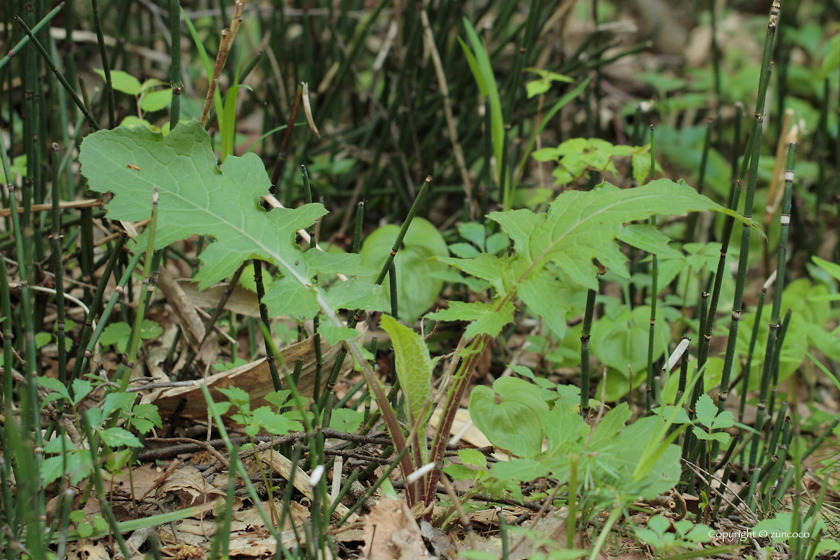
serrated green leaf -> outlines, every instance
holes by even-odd
[[[490,214],[490,218],[497,222],[512,239],[521,259],[528,265],[527,271],[535,271],[550,261],[569,273],[573,280],[583,285],[590,284],[598,272],[591,259],[597,259],[616,273],[626,275],[624,268],[625,259],[613,241],[619,234],[625,223],[650,217],[655,214],[683,214],[690,211],[724,210],[720,205],[701,195],[682,181],[676,183],[666,179],[660,179],[638,188],[620,189],[605,183],[591,191],[565,191],[552,203],[548,214],[538,215],[525,210]]]
[[[455,267],[466,273],[489,282],[499,291],[504,291],[502,283],[502,276],[506,263],[501,258],[485,253],[483,253],[472,259],[467,259],[447,257],[438,257],[436,260]]]
[[[58,379],[49,377],[42,376],[38,376],[36,379],[38,385],[49,389],[58,393],[62,396],[68,399],[70,398],[69,392],[63,383],[61,383]]]
[[[540,417],[542,429],[548,439],[549,444],[548,455],[558,455],[568,443],[576,441],[586,436],[591,431],[589,427],[579,414],[573,411],[571,407],[563,402],[557,402],[553,409]]]
[[[695,404],[695,408],[697,417],[697,421],[709,428],[711,428],[713,420],[718,412],[718,408],[711,397],[704,392],[698,399]]]
[[[105,443],[111,447],[120,447],[124,446],[133,447],[143,447],[143,445],[135,435],[122,428],[117,427],[113,427],[100,431],[100,436]]]
[[[326,292],[325,297],[328,304],[334,309],[354,310],[359,309],[370,311],[385,311],[389,309],[389,305],[384,295],[383,286],[364,282],[351,278],[346,282],[342,282],[335,285]]]
[[[330,428],[343,433],[354,433],[360,426],[364,419],[364,413],[345,408],[341,408],[332,411],[330,422]]]
[[[253,411],[253,420],[254,424],[274,435],[282,436],[287,434],[292,431],[303,431],[303,426],[299,423],[273,411],[269,407],[265,406]]]
[[[661,233],[655,226],[646,224],[630,224],[621,229],[617,237],[620,240],[632,246],[643,250],[643,251],[665,257],[678,258],[682,256],[680,252],[668,246],[671,239],[667,236]]]
[[[473,302],[469,303],[453,301],[448,309],[435,312],[426,315],[426,319],[433,319],[445,321],[471,321],[464,334],[467,340],[480,334],[487,334],[495,338],[504,326],[513,321],[514,304],[508,299],[499,311],[495,311],[496,304],[488,304],[481,302]]]
[[[380,326],[390,335],[394,349],[396,361],[396,372],[406,399],[408,417],[411,425],[418,421],[424,407],[431,397],[431,381],[433,366],[428,349],[422,336],[411,329],[400,324],[393,318],[387,315],[382,315]]]
[[[83,142],[79,158],[91,189],[100,192],[112,191],[115,196],[108,206],[110,219],[137,221],[147,218],[150,213],[152,188],[157,185],[160,195],[155,245],[156,250],[195,234],[211,236],[216,239],[201,255],[202,269],[196,277],[201,289],[231,275],[246,259],[260,258],[276,265],[302,285],[311,284],[300,249],[294,244],[295,231],[309,226],[326,212],[321,204],[310,204],[294,209],[277,209],[267,212],[259,205],[259,197],[269,190],[270,182],[261,159],[254,154],[228,158],[219,168],[210,145],[209,135],[197,121],[182,122],[165,137],[144,128],[104,130],[87,136]],[[141,247],[145,242],[145,234],[137,240]],[[128,168],[129,164],[141,169]]]
[[[476,449],[462,449],[458,451],[458,456],[462,464],[476,466],[482,468],[486,468],[487,462],[485,455]]]
[[[83,521],[77,525],[76,529],[78,533],[81,538],[85,539],[89,537],[93,534],[93,528],[91,524],[87,521]]]
[[[84,399],[92,390],[92,384],[85,379],[75,379],[72,384],[73,394],[73,404],[76,405]],[[99,412],[99,409],[94,409],[98,412]]]
[[[359,332],[354,329],[343,327],[337,327],[329,323],[326,323],[320,327],[319,332],[323,338],[328,344],[333,345],[345,340],[349,340],[360,334]]]
[[[608,445],[615,436],[624,428],[625,424],[632,414],[626,402],[622,402],[606,414],[595,428],[590,441],[589,445],[592,449],[596,449],[602,446]]]
[[[135,393],[129,393],[115,392],[108,395],[105,400],[104,404],[102,408],[103,416],[107,418],[114,410],[119,409],[129,412],[132,403],[134,402],[136,395]]]

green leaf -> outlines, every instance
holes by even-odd
[[[487,387],[479,386],[472,390],[469,406],[470,416],[476,426],[496,446],[522,457],[532,457],[541,453],[543,436],[541,429],[540,417],[548,412],[548,408],[541,395],[539,388],[523,380],[509,377],[496,380],[492,390]],[[500,401],[497,405],[494,391],[500,395]]]
[[[36,349],[40,349],[48,344],[52,341],[52,334],[47,332],[40,332],[35,335],[35,343]]]
[[[382,315],[380,325],[390,336],[394,348],[396,371],[402,389],[406,399],[406,408],[410,424],[413,425],[420,420],[420,415],[424,407],[431,397],[431,381],[433,366],[428,349],[422,336],[411,329],[400,324],[393,318],[387,315]]]
[[[280,436],[286,435],[292,431],[303,431],[303,426],[299,423],[273,411],[268,406],[264,406],[253,411],[253,423],[272,434]]]
[[[625,424],[632,414],[626,402],[622,402],[606,414],[595,428],[588,446],[594,449],[610,444],[611,442],[625,426]]]
[[[697,417],[697,421],[709,428],[711,428],[713,420],[718,412],[718,408],[712,399],[708,394],[704,393],[698,399],[695,404],[695,408]]]
[[[226,388],[219,388],[219,391],[225,395],[231,403],[241,409],[249,407],[250,399],[250,395],[242,389],[238,387],[233,386]]]
[[[123,71],[111,70],[110,73],[113,89],[131,95],[136,96],[140,94],[142,90],[142,88],[138,79]],[[100,69],[94,68],[93,71],[105,80],[105,75],[104,70]]]
[[[138,438],[123,428],[113,427],[100,431],[100,436],[107,445],[111,447],[120,447],[124,446],[131,447],[143,447],[143,445]]]
[[[234,138],[236,118],[236,102],[239,91],[243,88],[250,90],[251,88],[246,85],[235,85],[227,91],[224,102],[222,115],[218,116],[220,128],[221,144],[221,161],[224,162],[228,156],[234,154]]]
[[[486,47],[467,18],[465,16],[463,23],[475,57],[475,64],[469,64],[480,86],[479,75],[485,86],[485,95],[489,96],[491,119],[491,135],[494,154],[497,162],[501,162],[504,142],[504,126],[500,99],[495,78]],[[503,186],[506,181],[501,177],[502,165],[498,165],[500,175],[498,183]]]
[[[343,433],[354,433],[360,426],[364,419],[364,413],[345,408],[341,408],[332,411],[330,422],[330,428]]]
[[[580,415],[573,411],[571,407],[562,402],[558,402],[552,410],[540,417],[542,429],[548,438],[549,446],[548,455],[559,455],[569,442],[574,442],[586,436],[590,431],[589,427]]]
[[[284,316],[290,316],[298,318],[313,318],[319,310],[317,294],[314,290],[305,287],[294,279],[288,277],[276,280],[271,284],[271,288],[262,301],[267,307],[271,317]]]
[[[152,188],[157,185],[160,194],[155,249],[163,248],[173,242],[194,235],[207,235],[217,239],[201,253],[202,269],[195,277],[202,289],[231,275],[247,259],[258,258],[273,263],[303,286],[311,284],[300,249],[293,243],[297,229],[308,227],[326,212],[321,204],[310,204],[294,209],[275,209],[267,213],[257,201],[269,188],[270,182],[261,159],[254,154],[229,158],[218,168],[207,133],[197,121],[181,122],[165,137],[143,128],[104,130],[87,136],[83,142],[79,158],[91,189],[98,192],[112,191],[115,196],[108,206],[110,219],[137,221],[147,218],[150,213]],[[145,234],[137,240],[141,247],[145,242]],[[128,168],[129,164],[139,167],[141,171]]]
[[[92,384],[88,381],[84,379],[75,379],[72,384],[73,394],[73,404],[76,405],[82,401],[92,390]]]
[[[131,406],[135,399],[136,395],[135,393],[129,393],[115,392],[108,395],[105,400],[104,404],[102,408],[103,416],[107,418],[115,410],[119,409],[128,412],[131,410]]]
[[[143,112],[154,112],[162,110],[170,106],[172,98],[172,89],[162,89],[162,90],[146,93],[142,98],[140,102],[140,107]]]
[[[400,318],[409,323],[414,322],[433,305],[443,286],[443,281],[435,279],[429,280],[433,273],[447,268],[442,264],[430,259],[434,257],[448,257],[449,253],[444,239],[434,226],[424,218],[414,217],[403,240],[403,245],[393,260],[397,274],[398,304]],[[397,238],[400,228],[395,225],[387,225],[377,229],[364,241],[360,253],[362,265],[377,270],[381,269]],[[384,289],[385,300],[390,302],[389,289]],[[384,285],[388,286],[389,276],[385,277]]]
[[[836,280],[840,281],[840,265],[826,260],[821,258],[817,256],[812,256],[813,262],[832,276]]]
[[[359,332],[354,329],[343,327],[337,327],[328,322],[320,326],[319,332],[328,344],[333,345],[345,340],[349,340],[360,334]]]
[[[362,266],[360,255],[352,253],[330,253],[313,249],[306,252],[304,255],[305,262],[320,274],[333,274],[340,273],[350,276],[367,276],[377,274],[378,270],[373,269]]]
[[[466,273],[489,282],[500,292],[504,292],[504,287],[502,283],[502,275],[507,264],[504,260],[486,253],[483,253],[472,259],[466,259],[446,257],[436,259],[445,264],[453,266]]]
[[[461,462],[466,465],[476,466],[482,468],[486,468],[487,462],[485,455],[476,449],[462,449],[458,451],[458,456]]]
[[[459,235],[472,243],[482,251],[484,248],[485,229],[483,225],[475,222],[467,222],[459,225],[458,228]]]
[[[49,389],[56,392],[65,398],[70,399],[70,396],[68,391],[64,384],[57,379],[43,376],[38,376],[36,379],[38,385]]]
[[[86,521],[82,521],[84,522],[79,523],[77,527],[77,531],[80,537],[84,539],[90,537],[93,533],[93,528],[91,524]]]
[[[502,232],[497,232],[490,236],[486,240],[486,252],[492,255],[497,255],[508,248],[510,245],[510,238]]]
[[[464,336],[468,340],[480,334],[487,334],[493,337],[497,336],[503,327],[513,321],[514,304],[508,299],[499,311],[495,311],[497,303],[489,304],[481,302],[473,302],[469,303],[452,301],[448,309],[427,314],[425,318],[446,321],[472,321],[465,331]]]
[[[472,245],[467,243],[456,243],[449,245],[449,251],[458,257],[466,259],[473,258],[480,254],[479,250]]]
[[[547,271],[541,271],[539,275],[532,276],[519,285],[519,296],[532,312],[537,314],[544,319],[549,327],[557,337],[562,339],[565,335],[566,327],[566,316],[569,310],[568,301],[564,296],[566,295],[560,287],[556,277]]]
[[[682,181],[676,183],[666,179],[660,179],[638,188],[621,189],[605,183],[591,191],[564,191],[551,205],[548,214],[534,214],[526,210],[490,213],[490,218],[497,222],[513,241],[525,273],[535,273],[548,262],[553,262],[566,271],[575,282],[588,287],[596,286],[597,267],[591,261],[596,259],[618,274],[627,274],[624,268],[626,259],[613,241],[620,233],[625,223],[645,219],[655,214],[683,214],[690,211],[724,210],[720,205],[701,195]]]
[[[131,328],[126,322],[110,323],[102,332],[98,341],[105,346],[116,344],[121,348],[124,347],[130,335]]]
[[[643,250],[649,253],[672,258],[678,258],[682,256],[680,252],[669,247],[668,244],[671,240],[669,237],[659,232],[655,226],[644,224],[632,224],[622,228],[617,237],[620,240],[630,245]]]
[[[136,429],[142,433],[148,433],[154,426],[159,428],[163,425],[156,405],[147,403],[142,403],[134,406],[132,410],[133,417],[132,424]]]
[[[280,390],[268,393],[264,398],[265,400],[279,409],[287,402],[291,394],[291,390]]]
[[[334,309],[344,309],[352,311],[358,309],[373,311],[385,311],[390,309],[388,302],[384,296],[383,286],[363,282],[350,277],[346,282],[340,282],[330,288],[325,295],[326,302]]]

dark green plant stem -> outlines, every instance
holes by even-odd
[[[298,84],[293,104],[291,108],[288,122],[273,171],[271,179],[271,185],[269,192],[279,197],[277,190],[277,184],[281,177],[291,137],[295,127],[297,115],[300,105],[302,93],[302,86]]]
[[[320,312],[313,319],[313,343],[315,351],[315,369],[313,399],[320,401],[319,394],[321,390],[321,381],[323,366],[323,360],[321,344],[321,334],[319,333],[320,321]],[[312,188],[309,174],[306,166],[302,164],[301,171],[304,188],[305,203],[310,205],[313,201]],[[310,237],[310,241],[308,250],[317,250],[317,244],[315,227],[314,226],[309,231]],[[324,424],[329,425],[329,417],[330,411],[325,411]],[[318,277],[316,274],[313,278],[313,284],[317,284]]]
[[[93,318],[95,317],[93,307],[90,308],[91,312],[88,316],[82,338],[80,339],[79,352],[84,348],[84,352],[81,357],[78,353],[76,358],[77,364],[74,368],[73,375],[68,381],[69,388],[72,396],[72,381],[79,377],[80,373],[84,371],[89,361],[93,356],[93,352],[99,337],[107,324],[108,320],[113,309],[125,290],[125,286],[129,283],[133,272],[143,255],[143,253],[138,251],[125,269],[108,303],[103,311],[95,331],[90,335],[90,330]],[[106,282],[109,275],[102,275]],[[86,329],[88,332],[88,337],[84,337]],[[82,339],[85,345],[80,344]]]
[[[738,446],[741,439],[741,435],[737,435],[732,437],[729,445],[722,459],[715,464],[715,472],[723,466],[729,464],[731,459],[734,455],[735,450]]]
[[[78,96],[73,88],[67,80],[57,68],[48,53],[22,19],[16,17],[17,23],[31,39],[33,43],[49,68],[52,71],[78,108],[79,108],[92,128],[96,131],[101,130],[100,126],[83,102]]]
[[[388,479],[391,473],[400,463],[402,459],[411,447],[407,445],[397,456],[388,468],[384,471],[382,475],[348,511],[335,525],[336,529],[342,526],[350,516],[354,513],[363,505],[366,500],[372,496],[384,481]]]
[[[265,325],[267,333],[264,339],[266,355],[266,361],[268,362],[273,385],[276,392],[282,390],[282,385],[276,361],[275,354],[271,350],[272,341],[270,339],[271,333],[270,320],[266,304],[264,302],[265,294],[265,290],[262,273],[262,265],[260,259],[253,259],[254,276],[259,304],[260,317],[263,324]]]
[[[63,278],[63,269],[61,243],[61,211],[58,205],[61,199],[60,186],[59,145],[53,142],[52,147],[52,209],[53,219],[51,240],[52,244],[54,268],[54,282],[56,293],[56,303],[57,317],[56,322],[58,362],[58,379],[66,385],[66,358],[65,335],[65,308]]]
[[[763,56],[760,71],[758,92],[755,111],[755,117],[747,143],[743,160],[741,166],[740,177],[734,181],[729,208],[737,212],[740,198],[741,184],[753,154],[753,147],[756,143],[760,146],[760,139],[756,141],[758,121],[764,112],[767,88],[769,83],[772,66],[771,57],[779,12],[779,7],[775,2],[772,8],[765,39]],[[712,293],[705,335],[700,341],[700,345],[698,353],[698,368],[702,368],[705,364],[708,356],[710,342],[715,322],[717,309],[726,265],[726,257],[734,224],[734,217],[728,215],[724,221],[723,235],[721,241],[721,253],[715,277],[715,282]]]
[[[394,258],[398,251],[409,227],[417,211],[427,192],[432,180],[432,176],[428,176],[416,197],[401,227],[394,244],[382,267],[374,284],[381,285],[393,262]],[[331,391],[337,381],[343,363],[347,353],[346,349],[342,348],[339,352],[334,366],[328,381],[327,389]],[[348,319],[347,324],[347,328],[355,328],[356,324],[362,319],[361,310],[356,310]],[[323,409],[325,397],[329,393],[325,390],[319,403],[319,409]],[[359,222],[362,218],[357,218],[357,228],[361,227]]]
[[[769,403],[767,408],[767,412],[771,418],[774,412],[776,392],[778,381],[780,357],[789,325],[792,313],[791,309],[788,309],[784,318],[781,323],[775,347],[771,364],[771,379],[770,384],[771,390],[769,396]]]
[[[170,71],[170,84],[172,92],[172,99],[170,109],[170,130],[172,130],[177,126],[180,116],[180,99],[182,90],[181,69],[181,20],[180,22],[181,13],[180,0],[169,0],[169,19],[171,40],[170,55],[171,62]]]
[[[244,269],[244,264],[237,269],[237,270],[231,278],[226,286],[222,296],[210,316],[205,320],[204,327],[205,331],[204,335],[195,348],[190,347],[184,364],[180,371],[181,373],[188,372],[190,367],[198,352],[213,331],[216,322],[224,310],[226,304],[236,287]],[[233,359],[237,358],[234,354]]]
[[[709,151],[710,150],[713,126],[716,120],[715,119],[707,119],[707,125],[700,165],[699,172],[699,176],[697,186],[697,192],[702,194],[704,187],[705,177]],[[689,217],[687,231],[685,237],[685,242],[693,242],[694,240],[698,217],[698,213],[692,213]],[[718,89],[718,100],[720,99]]]
[[[0,70],[5,67],[7,63],[20,53],[24,46],[26,46],[30,39],[30,35],[26,35],[11,49],[8,52],[0,61]],[[66,3],[62,2],[52,10],[36,25],[31,28],[31,32],[34,34],[38,34],[62,9],[65,4]],[[7,26],[7,29],[7,34],[11,32]]]
[[[718,411],[723,412],[727,398],[731,373],[735,356],[740,318],[742,313],[743,295],[749,256],[751,225],[743,224],[737,276],[736,280],[732,314],[718,397]],[[763,118],[760,114],[755,114],[756,119],[754,141],[744,209],[744,217],[750,221],[752,217],[754,196],[758,170]],[[710,313],[707,323],[711,323],[714,319]],[[717,447],[713,447],[713,451],[717,451]],[[755,445],[758,440],[753,440]]]
[[[648,344],[647,365],[646,404],[646,409],[649,413],[654,402],[653,401],[653,385],[654,381],[653,364],[656,314],[658,287],[658,257],[653,253],[652,260],[651,306]],[[653,124],[650,127],[650,171],[649,182],[654,180],[656,163],[655,156],[655,130]],[[651,216],[648,222],[655,228],[656,226],[656,216]]]
[[[20,221],[14,183],[7,183],[12,224],[13,228],[16,256],[18,264],[18,274],[22,282],[21,290],[22,308],[20,312],[23,316],[21,334],[21,340],[25,363],[24,372],[28,390],[21,393],[21,402],[25,397],[31,400],[25,407],[32,415],[31,419],[24,414],[22,421],[23,429],[35,434],[35,445],[41,447],[41,430],[36,428],[40,425],[39,407],[37,400],[37,389],[35,385],[36,361],[36,352],[34,336],[32,297],[31,283],[27,272],[32,270],[32,259],[28,259],[25,244],[31,235],[24,236]],[[11,179],[5,143],[0,134],[0,157],[6,177]],[[4,333],[4,337],[12,337],[12,330],[10,326]],[[7,371],[4,375],[11,375],[11,366]],[[28,209],[24,204],[25,216]],[[8,280],[5,285],[8,291]],[[11,407],[11,399],[7,403]]]
[[[589,407],[590,373],[590,362],[589,351],[591,327],[593,319],[597,290],[588,289],[583,323],[580,340],[581,342],[581,376],[580,399],[580,411],[584,418]]]
[[[111,528],[112,535],[116,540],[124,558],[130,558],[127,545],[119,529],[118,523],[107,499],[100,470],[101,464],[98,451],[99,445],[99,435],[94,439],[91,423],[90,414],[91,413],[87,412],[81,415],[81,421],[87,440],[88,440],[92,463],[92,474],[101,511],[102,511]]]
[[[0,258],[0,314],[2,312],[3,334],[3,410],[7,416],[12,409],[13,388],[12,386],[13,352],[14,333],[12,321],[11,302],[8,271],[5,259]],[[5,178],[11,179],[11,174],[8,163],[5,146],[0,134],[0,162],[3,168]],[[14,184],[10,182],[6,184],[9,194],[9,203],[14,216],[17,212],[17,205],[14,193]],[[10,453],[10,447],[4,443],[4,453]],[[14,510],[6,509],[9,515]],[[3,482],[4,486],[3,491],[8,490]]]
[[[830,424],[823,433],[819,435],[803,454],[802,459],[803,461],[809,457],[819,448],[829,435],[833,433],[834,429],[840,424],[840,418],[837,418]]]
[[[779,409],[773,429],[769,433],[768,444],[762,453],[762,459],[763,461],[767,454],[771,455],[776,454],[776,448],[779,442],[779,439],[787,410],[787,402],[782,402]]]
[[[98,7],[98,0],[91,0],[94,20],[94,27],[96,32],[99,48],[101,61],[105,78],[105,94],[108,106],[109,116],[109,127],[112,128],[116,127],[116,114],[114,92],[110,69]]]
[[[788,159],[785,175],[785,188],[782,212],[780,218],[781,227],[777,263],[776,279],[771,317],[761,381],[759,399],[755,423],[755,428],[760,434],[763,428],[764,416],[773,368],[774,357],[779,328],[779,316],[786,269],[788,226],[790,219],[792,183],[794,178],[794,170],[796,150],[796,144],[790,144]],[[753,442],[750,457],[750,465],[755,464],[758,450],[758,437]]]

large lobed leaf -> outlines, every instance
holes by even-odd
[[[621,277],[630,278],[625,267],[626,258],[614,240],[619,239],[646,251],[667,254],[674,253],[667,246],[667,238],[651,227],[625,224],[659,214],[669,215],[711,210],[741,217],[697,192],[683,181],[676,182],[666,179],[659,179],[637,188],[623,190],[604,182],[592,191],[566,191],[556,198],[546,214],[537,214],[525,209],[492,213],[488,216],[498,223],[513,242],[517,254],[513,257],[496,257],[484,254],[472,259],[445,258],[440,260],[491,283],[497,289],[497,297],[506,305],[495,310],[495,315],[506,315],[493,322],[487,315],[488,304],[470,303],[429,317],[447,320],[475,320],[480,317],[493,328],[475,329],[469,334],[485,333],[495,336],[512,315],[512,309],[505,308],[515,293],[534,312],[545,318],[554,332],[563,337],[568,304],[560,297],[557,277],[545,266],[552,262],[574,283],[589,289],[598,289],[596,260]]]
[[[82,170],[93,190],[101,192],[112,191],[115,196],[108,206],[110,219],[137,221],[150,217],[152,188],[157,186],[160,195],[155,243],[156,250],[192,235],[210,235],[216,239],[201,255],[202,267],[196,277],[202,289],[230,275],[247,259],[258,258],[280,266],[286,278],[277,281],[265,300],[274,314],[294,314],[311,317],[319,310],[319,294],[312,281],[313,274],[347,268],[351,275],[368,271],[360,266],[358,256],[322,254],[305,256],[295,242],[295,232],[310,225],[327,212],[321,204],[310,204],[294,209],[275,209],[267,213],[259,203],[260,196],[267,194],[270,182],[259,156],[228,157],[220,167],[211,148],[209,135],[196,120],[180,124],[165,137],[144,127],[124,128],[97,132],[86,137],[79,152]],[[329,298],[336,305],[351,305],[378,299],[382,288],[354,282],[353,288]]]

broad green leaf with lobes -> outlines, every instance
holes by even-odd
[[[593,191],[567,191],[557,197],[546,214],[533,214],[525,210],[490,214],[491,219],[497,221],[514,242],[520,258],[529,263],[529,273],[552,261],[567,272],[573,281],[587,287],[592,287],[598,270],[591,259],[596,259],[618,274],[627,276],[624,267],[625,258],[613,241],[621,232],[625,223],[644,219],[656,214],[684,214],[688,212],[712,210],[726,212],[724,208],[697,192],[683,181],[674,182],[664,178],[633,189],[623,189],[604,183]]]
[[[80,160],[91,189],[100,192],[112,191],[115,196],[108,206],[110,219],[138,221],[150,216],[152,189],[156,186],[160,192],[155,248],[159,249],[173,242],[196,234],[212,236],[216,239],[201,255],[202,269],[196,277],[202,289],[230,275],[247,259],[259,258],[280,266],[284,274],[299,285],[299,292],[314,292],[309,274],[310,269],[294,241],[295,231],[309,226],[327,212],[321,204],[310,204],[294,209],[277,209],[267,212],[259,205],[259,197],[268,191],[270,183],[261,159],[253,154],[227,158],[219,168],[207,133],[196,120],[180,124],[165,137],[144,128],[99,131],[86,137],[81,147]],[[306,314],[312,311],[320,296],[308,299]],[[142,235],[137,242],[142,246],[144,241]]]

